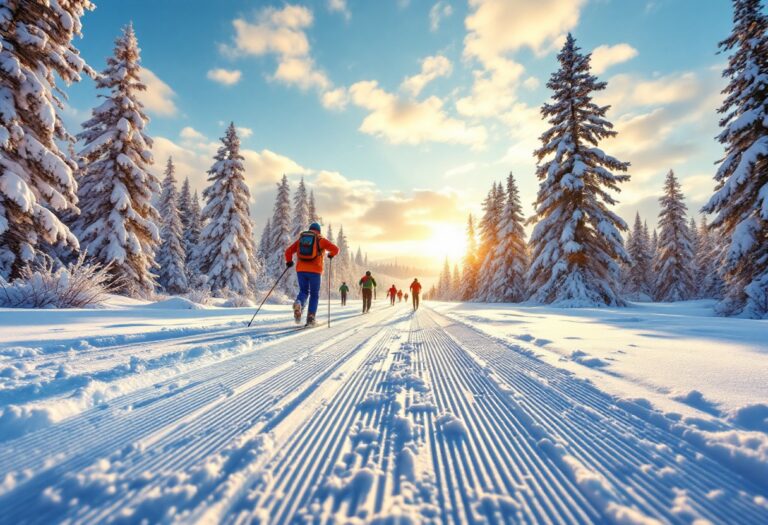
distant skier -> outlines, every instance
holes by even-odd
[[[387,294],[390,299],[391,305],[394,306],[397,292],[397,287],[393,284],[389,289],[387,293]]]
[[[398,290],[397,293],[398,303],[403,301],[403,294],[402,290]]]
[[[367,313],[370,311],[372,299],[377,285],[370,271],[366,271],[365,275],[360,279],[359,284],[362,289],[363,309],[363,314]]]
[[[341,305],[345,307],[347,300],[347,295],[349,291],[349,287],[347,286],[346,282],[343,282],[339,289],[339,290],[341,297]]]
[[[419,297],[422,286],[419,282],[417,278],[414,279],[410,286],[410,290],[412,295],[413,305],[414,312],[419,308],[420,301]]]
[[[404,294],[404,299],[407,304],[409,298],[409,294],[407,293]]]
[[[301,321],[302,313],[307,300],[309,297],[309,304],[306,322],[306,326],[315,326],[324,261],[323,256],[327,250],[329,260],[339,253],[339,248],[321,235],[321,226],[317,223],[312,223],[307,231],[301,233],[298,239],[285,250],[285,261],[288,268],[294,266],[293,255],[297,255],[298,262],[296,267],[299,290],[296,300],[293,306],[295,320],[298,325]]]

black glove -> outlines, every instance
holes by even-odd
[[[286,267],[289,268],[293,267],[294,266],[294,262],[293,261],[290,261],[286,262]]]
[[[328,258],[329,259],[333,259],[334,255],[330,255],[329,253]]]

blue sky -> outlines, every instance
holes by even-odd
[[[270,212],[275,181],[285,172],[294,182],[303,175],[315,189],[325,222],[343,225],[354,246],[361,245],[376,259],[458,256],[463,248],[463,227],[468,212],[476,212],[491,183],[515,172],[528,213],[537,188],[532,153],[543,127],[537,110],[549,95],[545,83],[556,66],[555,54],[566,32],[571,31],[584,51],[596,50],[594,64],[609,87],[600,99],[614,106],[609,113],[620,137],[603,145],[607,152],[632,163],[632,181],[624,185],[618,210],[629,221],[637,210],[654,225],[657,198],[665,172],[673,167],[682,179],[691,210],[697,210],[712,188],[713,164],[722,153],[715,137],[723,57],[716,55],[717,42],[729,33],[731,2],[686,0],[351,0],[263,1],[134,0],[102,2],[84,18],[84,38],[77,44],[89,64],[100,71],[122,26],[132,20],[140,43],[149,91],[146,96],[158,172],[169,154],[175,158],[181,172],[200,190],[224,124],[232,120],[241,128],[254,212],[259,228]],[[71,87],[67,121],[79,125],[96,99],[91,80]]]

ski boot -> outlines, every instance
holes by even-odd
[[[315,327],[317,323],[316,322],[315,314],[309,313],[307,316],[306,327]]]
[[[302,310],[303,310],[302,306],[300,302],[296,301],[293,305],[293,309],[295,322],[296,324],[300,324],[301,323],[302,315]]]

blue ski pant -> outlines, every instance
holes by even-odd
[[[310,272],[297,272],[297,276],[299,288],[299,293],[295,301],[302,303],[302,309],[306,304],[308,297],[309,299],[308,314],[314,314],[317,312],[320,295],[321,278],[321,274]]]

